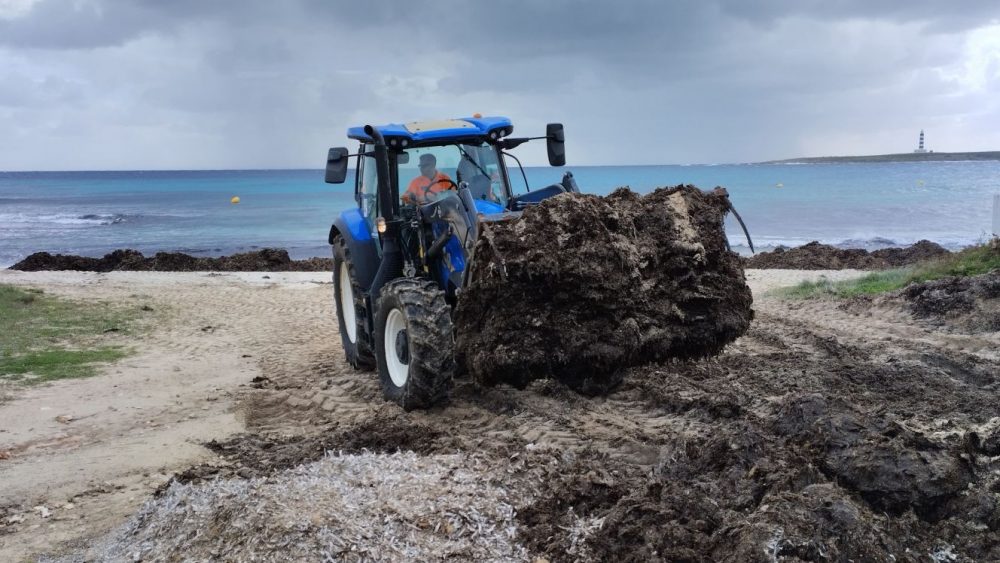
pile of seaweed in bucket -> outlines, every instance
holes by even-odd
[[[722,221],[731,206],[724,189],[705,193],[692,185],[658,189],[644,197],[622,187],[605,197],[585,194],[563,194],[526,209],[520,218],[483,224],[467,280],[455,312],[457,361],[481,384],[508,383],[521,388],[534,379],[554,378],[585,394],[603,393],[620,382],[623,368],[673,358],[697,358],[716,354],[747,330],[753,316],[751,296],[739,257],[728,248]]]

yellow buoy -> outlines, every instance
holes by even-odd
[[[231,203],[233,204],[237,204],[240,203],[240,199],[239,196],[233,196],[231,199]]]

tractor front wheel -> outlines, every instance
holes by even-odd
[[[449,306],[445,300],[445,294],[432,281],[410,278],[393,280],[382,288],[375,323],[376,356],[381,385],[386,399],[397,403],[406,410],[429,407],[444,399],[451,388],[455,368],[453,333]]]

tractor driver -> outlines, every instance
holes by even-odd
[[[455,185],[449,177],[436,169],[436,158],[433,154],[425,153],[420,156],[419,161],[420,175],[412,180],[401,198],[404,204],[412,204],[416,203],[423,204],[434,200],[439,193],[450,189],[454,189]]]

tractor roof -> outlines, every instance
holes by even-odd
[[[513,130],[511,119],[504,117],[495,116],[491,117],[468,117],[464,118],[380,125],[375,127],[385,138],[387,143],[404,139],[413,144],[438,143],[465,140],[484,140],[494,133],[498,136],[510,135]],[[373,140],[364,132],[364,126],[350,127],[347,134],[349,138],[365,142]]]

